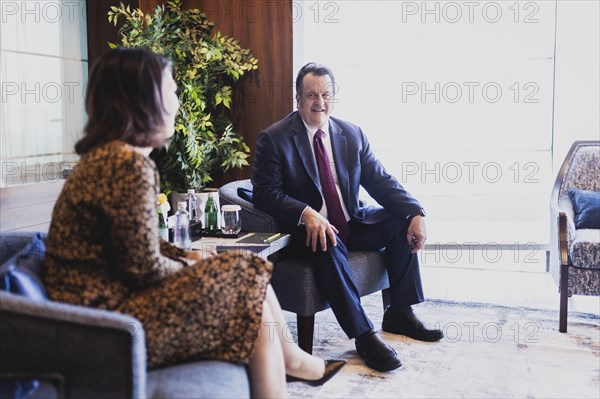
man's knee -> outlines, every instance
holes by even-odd
[[[408,221],[405,219],[397,216],[391,215],[381,227],[385,231],[391,236],[389,240],[394,241],[401,239],[405,240],[408,229]]]
[[[336,256],[343,256],[347,258],[348,252],[346,246],[340,238],[336,234],[336,241],[335,245],[328,235],[326,238],[326,249],[323,251],[320,240],[317,243],[316,253],[325,253]],[[312,247],[308,247],[312,250]]]

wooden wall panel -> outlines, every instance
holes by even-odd
[[[86,0],[87,33],[88,53],[88,67],[90,70],[96,60],[103,54],[109,50],[107,42],[117,43],[120,42],[118,38],[118,28],[109,23],[107,14],[111,5],[118,5],[120,1],[127,5],[137,8],[139,5],[139,0],[122,0],[117,1],[107,0]]]
[[[165,4],[166,2],[162,0],[139,0],[139,8],[140,8],[145,12],[153,11],[156,7],[156,6],[161,4]]]
[[[226,35],[234,37],[239,40],[241,46],[249,49],[259,61],[259,68],[245,80],[241,93],[241,97],[234,105],[234,120],[236,131],[244,137],[251,150],[251,164],[254,156],[256,137],[262,129],[280,119],[293,110],[293,45],[292,6],[291,0],[257,0],[251,1],[229,0],[184,0],[185,7],[201,9],[215,25],[215,29]],[[230,172],[214,185],[216,186],[233,180],[251,177],[251,167],[243,170]]]

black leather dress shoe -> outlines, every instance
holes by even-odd
[[[444,336],[443,332],[438,329],[427,329],[421,321],[416,317],[411,308],[406,312],[394,311],[388,307],[384,314],[382,326],[383,331],[391,333],[404,335],[417,340],[428,342],[433,342],[441,340]]]
[[[390,346],[382,340],[378,333],[374,331],[370,331],[355,339],[355,345],[358,353],[365,361],[369,367],[378,371],[391,371],[401,366],[402,364],[397,355],[396,351]]]
[[[325,360],[325,371],[323,377],[317,380],[308,380],[296,377],[286,376],[286,382],[303,382],[309,385],[314,386],[319,386],[324,384],[330,379],[338,372],[339,372],[346,363],[346,360]]]

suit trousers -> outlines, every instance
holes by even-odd
[[[306,229],[301,225],[292,236],[291,248],[294,254],[311,259],[318,289],[327,299],[341,327],[349,338],[355,338],[375,328],[362,307],[358,291],[353,281],[353,277],[348,265],[348,250],[377,250],[385,248],[385,261],[390,284],[390,308],[399,310],[418,303],[423,302],[424,298],[417,254],[412,254],[406,237],[408,226],[407,221],[393,215],[380,222],[373,224],[365,224],[353,220],[349,221],[350,235],[346,243],[337,238],[337,246],[332,246],[328,237],[327,251],[322,251],[319,244],[316,252],[312,252],[311,247],[306,247]]]

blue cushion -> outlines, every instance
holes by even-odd
[[[570,189],[568,192],[570,198],[574,205],[575,217],[575,223],[576,229],[600,229],[600,192],[583,190]]]
[[[253,191],[242,187],[238,187],[237,189],[237,193],[239,197],[251,203],[253,203]]]
[[[31,397],[36,392],[40,385],[40,381],[36,380],[14,379],[9,379],[5,380],[0,380],[0,399],[27,399]]]
[[[40,233],[34,235],[30,243],[24,247],[5,263],[0,266],[0,289],[36,300],[47,300],[47,295],[41,278],[45,251],[45,246]]]

